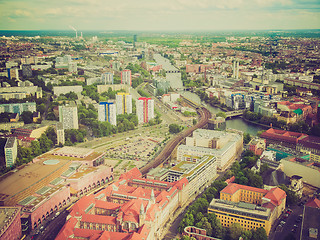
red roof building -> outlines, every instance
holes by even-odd
[[[183,191],[188,183],[187,179],[184,178],[176,182],[166,182],[142,178],[141,172],[136,167],[120,176],[119,180],[110,185],[105,189],[94,195],[86,196],[82,198],[73,206],[69,215],[68,220],[58,235],[56,239],[73,239],[77,238],[86,239],[112,239],[135,240],[160,239],[164,225],[175,210],[185,202]]]

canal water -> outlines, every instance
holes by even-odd
[[[257,125],[244,121],[241,117],[237,117],[229,120],[226,120],[226,127],[231,129],[235,129],[245,132],[243,133],[248,133],[251,135],[257,135],[257,132],[265,129]],[[210,105],[204,103],[200,100],[199,96],[194,93],[187,91],[178,91],[181,95],[198,104],[202,104],[204,106],[212,113],[217,113],[223,111],[219,109],[220,108],[210,106]],[[174,89],[178,89],[182,86],[183,86],[181,78],[181,74],[173,73],[167,73],[166,76],[166,80],[170,81],[170,86]],[[157,63],[163,65],[164,70],[175,70],[177,69],[173,66],[172,66],[170,62],[159,54],[155,54],[155,56],[154,57]]]

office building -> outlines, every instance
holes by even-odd
[[[7,140],[7,141],[4,148],[5,154],[6,167],[10,167],[14,165],[16,161],[17,155],[17,141],[16,137],[9,137]]]
[[[113,73],[105,73],[101,74],[101,80],[100,82],[105,85],[108,84],[112,84],[114,83],[113,78]]]
[[[201,157],[208,155],[212,155],[216,157],[217,163],[217,168],[220,170],[226,169],[236,159],[241,155],[243,147],[243,140],[242,133],[238,132],[224,131],[219,131],[202,129],[198,129],[193,132],[193,137],[186,137],[186,145],[179,145],[177,152],[177,160],[182,161],[189,160],[190,156]]]
[[[151,99],[151,98],[141,97],[143,98],[139,98],[136,102],[136,113],[138,118],[138,122],[139,124],[143,123],[147,123],[150,120],[154,118],[154,100]]]
[[[106,121],[115,126],[116,126],[116,104],[113,102],[100,102],[98,108],[98,120],[102,122]]]
[[[128,70],[126,69],[122,71],[121,74],[121,84],[130,85],[131,87],[132,83],[131,74],[131,70]]]
[[[226,227],[230,227],[233,223],[237,223],[246,230],[256,229],[262,227],[265,229],[268,236],[272,225],[285,209],[286,194],[281,188],[273,188],[268,190],[237,184],[231,183],[223,189],[220,193],[220,199],[213,199],[208,208],[208,213],[214,213],[220,221],[222,226]]]
[[[128,93],[120,93],[122,92],[118,93],[117,92],[116,99],[117,114],[123,114],[127,113],[128,114],[132,113],[132,95],[131,95]]]
[[[77,129],[79,128],[78,123],[78,115],[77,108],[74,103],[70,105],[63,106],[59,106],[59,123],[60,121],[63,125],[63,129]]]

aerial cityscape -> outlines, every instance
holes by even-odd
[[[0,185],[0,240],[36,239],[43,240],[236,240],[303,240],[320,239],[320,3],[316,1],[235,1],[179,1],[109,1],[69,0],[44,3],[36,0],[25,1],[0,1]]]

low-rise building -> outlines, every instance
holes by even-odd
[[[22,232],[20,216],[20,208],[18,207],[0,207],[0,240],[17,240],[21,238]]]
[[[256,229],[262,227],[266,230],[267,234],[269,234],[272,225],[285,209],[286,193],[279,188],[273,188],[269,190],[261,189],[233,183],[229,183],[220,193],[220,199],[213,199],[208,208],[208,213],[215,213],[223,227],[230,227],[233,223],[237,223],[246,230]]]
[[[173,183],[166,182],[148,179],[144,179],[138,169],[134,168],[128,172],[121,175],[118,181],[114,182],[105,189],[96,194],[81,198],[72,208],[66,223],[59,233],[56,239],[59,240],[66,239],[70,237],[79,238],[86,236],[88,238],[95,236],[95,237],[126,240],[126,239],[149,240],[154,240],[161,239],[164,225],[172,215],[174,211],[186,201],[186,197],[184,191],[187,186],[188,182],[185,178]]]

